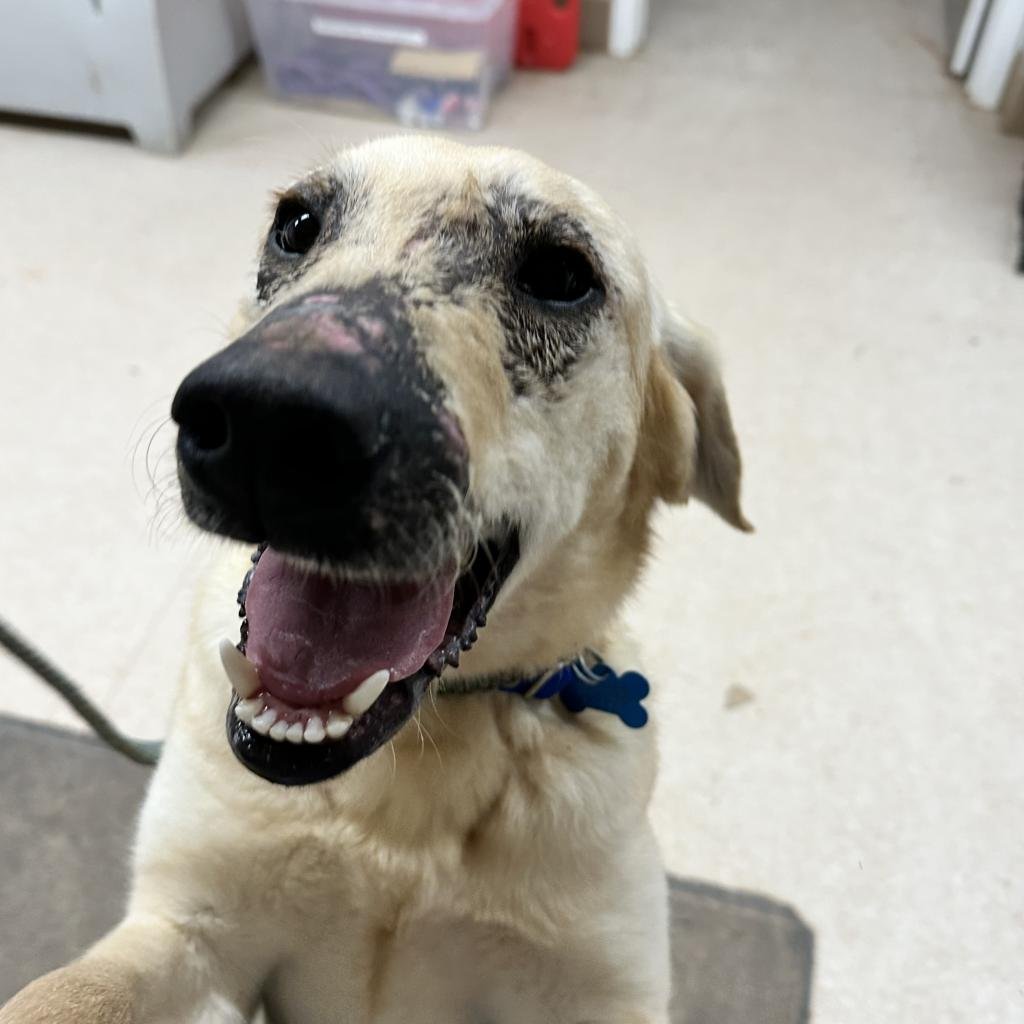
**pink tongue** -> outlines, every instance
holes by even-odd
[[[388,669],[392,681],[415,673],[444,638],[453,603],[454,585],[405,583],[386,585],[367,585],[342,582],[292,566],[275,550],[267,548],[256,565],[245,600],[248,629],[245,654],[258,668],[262,684],[275,696],[298,706],[321,704],[341,699],[377,670]]]

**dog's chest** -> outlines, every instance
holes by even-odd
[[[530,1024],[563,1020],[558,1004],[578,1002],[560,992],[581,989],[583,978],[572,979],[573,968],[553,949],[544,950],[508,930],[437,914],[392,931],[357,924],[351,929],[340,922],[337,930],[303,949],[300,955],[272,978],[266,995],[271,1020],[285,1024],[432,1024]]]
[[[283,1024],[500,1024],[528,1024],[559,1020],[550,1003],[572,971],[560,958],[558,935],[571,931],[571,904],[543,883],[531,890],[515,880],[516,864],[527,874],[536,874],[524,847],[506,859],[507,843],[491,846],[484,828],[479,850],[469,854],[465,845],[432,856],[374,846],[373,853],[355,848],[318,878],[318,892],[304,886],[291,889],[304,920],[294,928],[289,953],[268,980],[268,1003]],[[300,856],[291,866],[310,878]],[[554,890],[569,888],[554,879]]]
[[[605,943],[584,937],[593,931],[606,935],[605,927],[594,928],[596,886],[606,871],[593,846],[570,833],[567,814],[557,816],[561,823],[551,835],[537,801],[506,781],[500,802],[491,800],[469,820],[460,817],[458,829],[441,828],[420,843],[390,846],[377,839],[342,845],[343,852],[309,838],[290,863],[294,909],[303,911],[289,953],[268,980],[268,1001],[278,1021],[291,1024],[529,1024],[579,1020],[579,1010],[601,986],[596,964],[610,965]],[[437,820],[446,817],[440,800],[432,809]]]
[[[621,902],[624,880],[659,876],[643,812],[648,789],[647,756],[618,738],[631,739],[624,730],[607,734],[564,723],[549,709],[468,700],[445,705],[446,721],[423,723],[438,739],[437,756],[398,748],[395,760],[371,759],[345,780],[312,792],[259,793],[266,848],[246,861],[255,875],[243,898],[258,892],[252,924],[276,947],[263,986],[273,1021],[288,1024],[544,1024],[607,1019],[607,1006],[623,988],[621,936],[631,930],[630,947],[643,948],[662,894]]]

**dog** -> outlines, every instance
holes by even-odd
[[[741,460],[720,375],[701,333],[662,302],[626,229],[587,187],[519,152],[405,136],[371,142],[344,152],[277,194],[252,296],[242,304],[229,345],[186,376],[173,401],[181,495],[188,517],[202,529],[230,539],[201,586],[188,663],[139,824],[125,920],[77,961],[32,983],[0,1012],[0,1023],[245,1022],[262,1003],[271,1021],[313,1024],[666,1024],[670,994],[666,883],[646,811],[657,769],[653,723],[645,725],[636,654],[615,618],[647,556],[655,506],[697,498],[742,531]]]

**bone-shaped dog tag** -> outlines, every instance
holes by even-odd
[[[618,676],[606,663],[600,661],[587,668],[586,676],[579,672],[561,691],[559,697],[570,712],[577,713],[589,708],[615,714],[626,725],[632,728],[641,728],[648,722],[648,713],[641,703],[650,693],[649,683],[640,673],[630,670]]]

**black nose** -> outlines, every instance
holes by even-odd
[[[241,539],[257,539],[266,532],[266,519],[273,521],[285,512],[293,519],[325,517],[364,498],[376,473],[386,465],[398,442],[383,431],[384,408],[379,395],[374,395],[362,373],[322,353],[267,353],[254,341],[242,340],[190,374],[179,388],[171,412],[179,426],[178,455],[192,482],[216,500]]]
[[[283,551],[346,563],[394,561],[407,565],[413,551],[451,510],[453,495],[464,492],[468,475],[465,447],[453,417],[444,408],[444,388],[419,357],[409,323],[394,308],[367,310],[357,297],[331,294],[304,297],[275,311],[237,341],[195,369],[182,381],[171,408],[178,427],[179,474],[187,513],[202,527],[245,541],[266,541]]]

